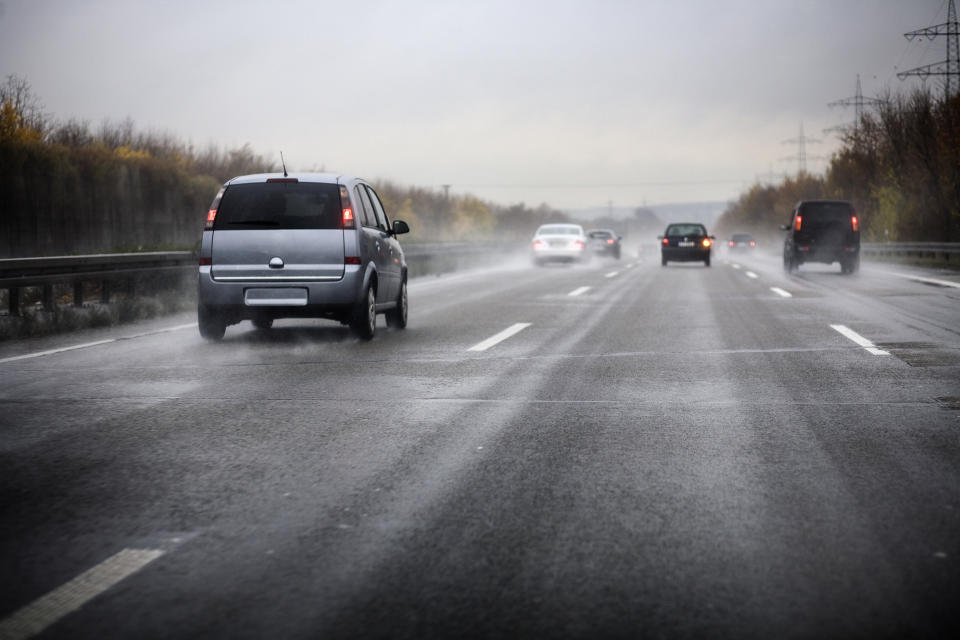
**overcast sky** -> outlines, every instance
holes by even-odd
[[[828,156],[838,143],[822,129],[854,119],[852,109],[829,108],[826,103],[853,95],[858,72],[867,96],[908,87],[895,72],[946,59],[945,41],[907,43],[903,32],[947,21],[947,0],[783,0],[509,1],[269,2],[2,0],[0,4],[0,75],[22,75],[56,119],[119,120],[130,116],[140,128],[170,132],[197,145],[238,146],[249,142],[256,151],[277,160],[282,149],[291,170],[326,169],[405,184],[469,192],[497,202],[572,208],[612,203],[616,206],[732,199],[764,173],[796,170],[796,162],[780,162],[798,149],[781,141],[796,137],[802,121],[806,134],[824,141],[809,146],[807,154]]]

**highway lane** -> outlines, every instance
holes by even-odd
[[[787,276],[772,257],[736,255],[711,267],[620,262],[540,269],[518,266],[412,282],[410,329],[381,332],[367,344],[330,322],[285,321],[266,334],[245,324],[229,328],[223,344],[205,344],[193,329],[149,333],[191,322],[189,317],[73,336],[73,344],[148,334],[25,360],[2,359],[71,344],[64,338],[0,346],[2,511],[0,620],[16,620],[16,612],[125,549],[163,551],[83,606],[51,623],[42,637],[113,637],[785,636],[932,636],[957,627],[960,582],[960,411],[951,408],[960,394],[960,290],[923,284],[885,273],[907,268],[869,265],[853,279],[813,265]],[[830,325],[843,325],[892,355],[873,355]],[[482,352],[469,349],[519,322],[525,327]]]

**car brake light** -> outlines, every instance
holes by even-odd
[[[585,247],[585,246],[584,242],[578,240],[573,243],[574,248],[581,249]]]
[[[615,243],[615,241],[611,238],[606,240],[606,243],[611,245]]]
[[[730,247],[733,247],[735,243],[733,241],[729,241],[729,243],[728,243]]]
[[[851,218],[852,230],[855,232],[859,231],[859,225],[857,216],[852,216]]]
[[[704,238],[702,241],[702,246],[706,248],[711,246],[711,242],[709,238]]]
[[[340,187],[340,193],[342,212],[342,224],[344,229],[355,229],[356,227],[354,212],[347,188],[343,184]]]
[[[756,241],[751,241],[750,244],[751,247],[754,247],[756,243],[754,242]]]
[[[204,230],[212,230],[214,225],[215,218],[219,207],[220,202],[225,191],[225,187],[222,187],[216,195],[209,208],[204,228]]]
[[[668,238],[664,237],[662,240],[662,244],[665,245],[669,245],[669,241]]]
[[[202,266],[211,266],[212,264],[212,258],[208,257],[201,257],[199,260],[199,265]]]
[[[358,265],[362,263],[359,257],[348,256],[344,258],[344,263],[350,265]]]
[[[794,228],[796,231],[800,231],[802,227],[802,216],[798,214],[795,218]]]
[[[546,243],[540,240],[537,240],[533,242],[533,249],[538,250],[546,248]]]

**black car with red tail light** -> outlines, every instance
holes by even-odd
[[[661,265],[665,266],[670,262],[702,262],[708,267],[710,266],[712,245],[714,237],[708,234],[706,228],[701,223],[676,223],[668,225],[663,235],[658,237],[661,244]]]
[[[793,272],[801,265],[810,262],[830,264],[839,262],[843,274],[852,274],[858,271],[860,262],[860,222],[851,202],[839,200],[810,200],[798,202],[793,211],[789,224],[781,225],[781,229],[787,231],[783,252],[784,271]]]

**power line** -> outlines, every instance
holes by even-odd
[[[941,24],[912,31],[904,34],[908,41],[928,39],[932,41],[935,37],[946,36],[947,57],[945,61],[922,66],[897,74],[898,78],[903,80],[910,76],[917,76],[924,80],[931,76],[944,77],[945,98],[950,99],[960,88],[960,22],[958,22],[954,0],[949,0],[947,22]]]
[[[853,124],[854,135],[856,140],[859,130],[859,125],[862,119],[864,106],[873,106],[881,103],[881,100],[874,98],[865,98],[862,93],[860,75],[858,72],[856,83],[855,95],[851,97],[845,98],[828,103],[828,107],[846,107],[853,106],[855,110],[855,118]],[[847,127],[841,125],[836,127],[832,127],[823,131],[830,131],[843,130]]]
[[[823,141],[809,137],[804,134],[803,123],[800,124],[798,137],[782,141],[782,144],[797,144],[797,154],[795,157],[797,164],[797,170],[798,174],[807,172],[807,159],[820,160],[824,158],[817,156],[807,156],[806,145],[809,143],[819,144]],[[795,158],[792,156],[779,159],[782,161],[791,161]]]

